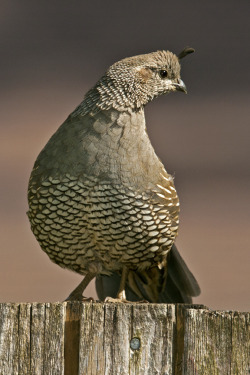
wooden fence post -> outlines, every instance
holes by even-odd
[[[249,375],[249,313],[213,311],[199,305],[95,303],[62,303],[0,303],[0,375],[225,375]]]

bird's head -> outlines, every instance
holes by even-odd
[[[159,51],[147,54],[126,58],[115,63],[108,69],[106,73],[86,95],[83,102],[76,109],[73,113],[75,115],[81,114],[82,115],[91,112],[93,113],[100,110],[107,110],[112,108],[123,111],[138,110],[142,108],[149,102],[160,95],[175,91],[187,92],[186,87],[180,76],[180,60],[188,54],[194,52],[194,49],[186,47],[178,56],[168,51]]]
[[[138,109],[146,105],[147,103],[160,95],[175,91],[187,92],[186,87],[180,76],[180,59],[195,50],[191,48],[185,48],[178,56],[168,51],[159,51],[147,54],[126,58],[117,62],[111,66],[103,77],[99,82],[100,84],[97,88],[102,98],[103,102],[112,102],[112,106],[123,108],[129,107],[134,109]]]

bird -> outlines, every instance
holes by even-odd
[[[152,301],[157,301],[174,279],[168,276],[168,260],[174,271],[174,264],[182,278],[191,275],[174,245],[179,225],[179,200],[174,184],[173,178],[167,171],[155,152],[147,133],[144,110],[146,104],[161,95],[177,91],[187,93],[186,87],[180,76],[180,60],[195,50],[191,47],[187,47],[178,55],[164,49],[123,59],[110,66],[94,87],[87,92],[83,100],[51,137],[36,159],[29,181],[28,192],[28,216],[32,230],[42,249],[54,263],[84,276],[83,280],[70,294],[66,300],[89,301],[82,293],[93,278],[97,277],[97,292],[112,302],[127,302],[126,290],[140,298],[145,296]],[[119,285],[115,296],[105,296],[104,282],[118,279]],[[188,277],[192,287],[187,286],[187,295],[199,293],[199,287],[194,277]],[[153,284],[145,294],[141,292],[150,279]],[[183,288],[181,277],[177,290]],[[143,285],[138,280],[143,280]]]

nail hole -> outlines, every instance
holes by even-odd
[[[130,344],[130,348],[133,350],[138,350],[140,347],[140,339],[135,337],[131,339]]]

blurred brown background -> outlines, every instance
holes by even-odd
[[[30,230],[26,215],[27,207],[26,193],[29,175],[36,157],[48,139],[69,114],[81,101],[85,93],[100,77],[111,63],[125,57],[166,48],[178,54],[186,45],[194,47],[197,52],[182,61],[182,77],[188,88],[188,96],[178,93],[160,98],[146,107],[146,117],[151,140],[169,172],[175,175],[175,182],[181,201],[181,223],[177,246],[199,281],[203,293],[194,301],[216,309],[250,310],[249,237],[250,191],[250,77],[249,70],[250,46],[249,1],[239,1],[227,0],[203,2],[193,1],[105,1],[70,1],[33,2],[25,0],[12,2],[5,0],[0,3],[0,39],[1,51],[0,68],[1,96],[0,103],[1,127],[0,162],[1,176],[0,209],[1,251],[0,274],[0,301],[62,301],[81,280],[81,276],[59,268],[43,253]],[[85,295],[93,295],[93,285]]]

